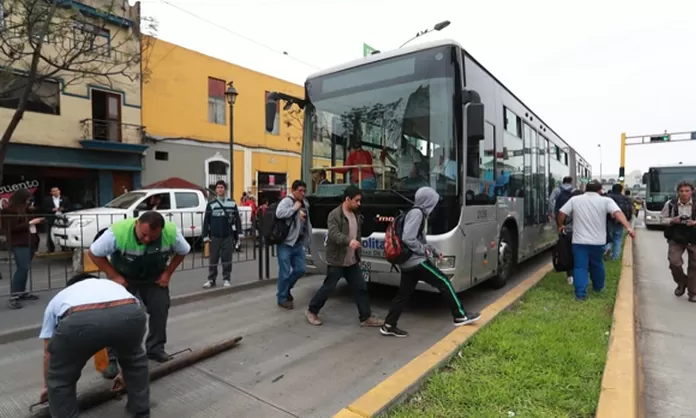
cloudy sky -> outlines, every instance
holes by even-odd
[[[501,80],[593,165],[594,175],[599,174],[600,152],[605,176],[618,173],[620,133],[625,131],[630,135],[696,130],[696,1],[676,0],[651,1],[641,0],[587,0],[580,2],[545,0],[489,0],[481,2],[446,0],[231,0],[142,0],[142,13],[159,21],[158,37],[191,49],[299,84],[313,71],[361,57],[364,42],[380,50],[395,48],[418,32],[446,19],[453,23],[445,30],[424,35],[422,41],[447,38],[456,40]],[[626,171],[646,170],[651,164],[696,164],[696,141],[690,142],[628,147]]]

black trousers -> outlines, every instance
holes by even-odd
[[[218,273],[218,262],[221,261],[222,265],[222,275],[223,281],[231,281],[232,263],[232,256],[234,249],[235,238],[231,236],[226,237],[212,237],[210,242],[209,251],[209,269],[208,280],[215,283]]]
[[[446,275],[439,270],[436,266],[429,261],[424,261],[415,268],[407,271],[402,270],[400,286],[396,296],[393,301],[389,312],[385,320],[385,324],[395,327],[407,303],[415,289],[419,281],[423,281],[428,284],[438,289],[441,294],[450,308],[454,318],[466,317],[466,313],[454,289]]]
[[[337,266],[328,266],[327,275],[322,285],[318,290],[310,302],[308,310],[312,313],[317,314],[322,309],[328,298],[335,289],[340,279],[345,278],[352,292],[354,300],[358,308],[359,318],[361,322],[367,320],[371,315],[370,301],[366,283],[362,275],[359,263],[347,267]]]
[[[141,282],[127,281],[127,290],[132,294],[139,297],[144,305],[149,316],[148,323],[148,334],[146,340],[146,348],[147,354],[155,354],[164,352],[167,337],[166,330],[170,305],[170,299],[169,288],[163,288],[152,282]],[[109,358],[112,362],[116,360],[116,354],[109,348]]]
[[[148,413],[150,408],[149,393],[149,378],[148,361],[142,345],[142,340],[145,332],[146,318],[144,311],[136,303],[109,308],[75,312],[61,319],[48,345],[50,357],[47,376],[47,383],[50,413],[53,418],[76,418],[79,414],[76,392],[76,384],[87,361],[96,353],[105,347],[112,347],[122,369],[128,397],[128,409],[134,413]]]

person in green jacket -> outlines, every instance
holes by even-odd
[[[149,211],[142,214],[138,219],[130,218],[115,223],[91,244],[88,254],[96,266],[110,279],[124,286],[129,292],[140,297],[149,314],[148,333],[146,344],[148,358],[161,363],[169,360],[170,356],[165,352],[166,336],[166,327],[170,303],[169,284],[172,274],[190,251],[190,247],[174,222],[166,221],[159,212]],[[110,365],[103,376],[109,378],[119,372],[115,363],[116,355],[110,351]]]

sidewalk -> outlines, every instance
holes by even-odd
[[[652,231],[641,229],[637,240],[634,259],[637,285],[638,339],[638,348],[642,361],[644,377],[644,389],[643,396],[646,418],[657,417],[694,417],[693,404],[693,389],[696,385],[696,369],[693,364],[693,358],[696,351],[696,327],[693,322],[696,317],[696,304],[688,302],[686,294],[678,299],[673,293],[676,286],[672,279],[667,260],[667,246],[662,231]]]
[[[0,333],[14,329],[38,324],[42,322],[43,313],[48,302],[61,289],[47,291],[36,294],[41,298],[34,302],[25,302],[23,309],[13,310],[7,308],[6,300],[0,300]],[[179,271],[173,276],[170,286],[172,297],[205,290],[201,286],[206,282],[208,268],[196,268],[198,269]],[[240,284],[258,281],[258,261],[233,263],[232,284]],[[269,265],[271,278],[277,278],[277,262],[274,258]],[[220,274],[218,280],[218,286],[222,285]]]

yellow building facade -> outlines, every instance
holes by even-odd
[[[139,4],[130,7],[127,0],[89,0],[84,2],[72,1],[68,7],[58,7],[52,14],[41,52],[45,58],[39,61],[37,75],[41,78],[29,100],[26,110],[11,138],[4,168],[3,190],[10,190],[17,185],[30,184],[38,197],[45,197],[52,186],[58,186],[77,208],[107,203],[123,190],[139,186],[142,167],[141,154],[147,147],[142,145],[140,69]],[[3,79],[2,99],[0,103],[0,126],[7,127],[16,112],[20,97],[27,82],[26,63],[6,61],[13,67]],[[8,39],[12,30],[17,30],[16,39],[26,39],[25,48],[31,52],[34,48],[20,26],[27,21],[23,14],[5,15],[3,38]],[[83,74],[80,66],[62,62],[68,60],[88,63],[91,59],[103,62],[94,75]],[[5,1],[5,11],[17,3]],[[50,9],[50,1],[45,8]]]
[[[223,94],[231,81],[238,94],[234,107],[234,173],[231,194],[238,202],[243,192],[266,197],[271,200],[300,176],[301,144],[301,112],[279,110],[274,131],[268,132],[265,125],[265,106],[267,92],[277,91],[297,96],[304,96],[303,87],[214,58],[158,39],[151,43],[153,47],[148,59],[151,64],[149,80],[143,87],[143,124],[146,128],[149,148],[147,153],[143,183],[152,183],[172,177],[178,177],[200,186],[213,187],[217,179],[229,180],[230,130],[230,108]]]

